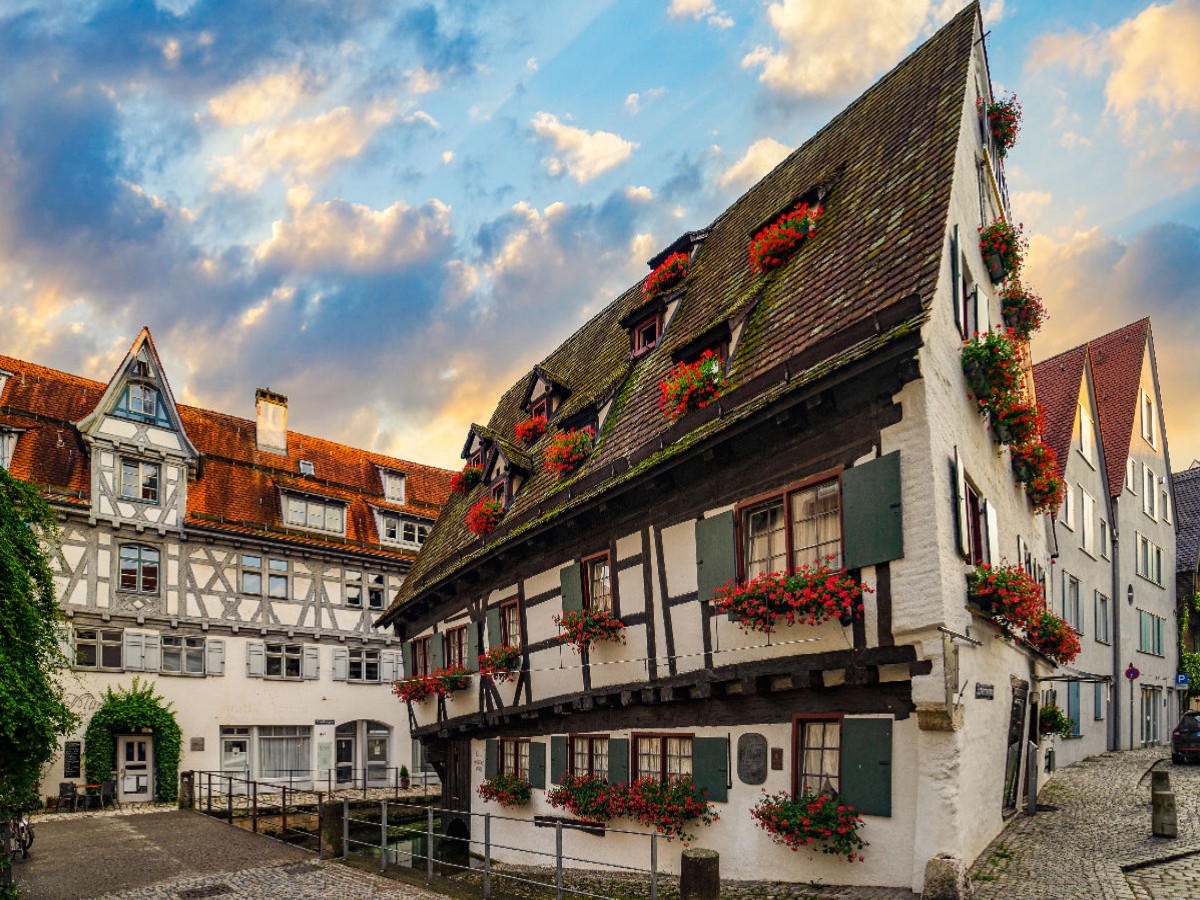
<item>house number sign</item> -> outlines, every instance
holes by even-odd
[[[739,737],[737,745],[737,771],[739,779],[746,784],[757,785],[765,782],[767,771],[767,739],[760,733],[745,733]]]

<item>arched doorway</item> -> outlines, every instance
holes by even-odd
[[[392,728],[385,723],[373,720],[355,720],[335,726],[334,782],[339,787],[362,786],[377,787],[391,786],[398,776],[392,765]]]

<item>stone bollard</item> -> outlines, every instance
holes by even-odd
[[[973,888],[966,868],[958,857],[948,853],[942,853],[930,859],[926,867],[921,900],[970,900],[973,896]]]
[[[1166,792],[1171,790],[1170,779],[1170,773],[1165,770],[1158,770],[1156,769],[1151,771],[1151,793]]]
[[[1173,791],[1155,791],[1152,795],[1152,832],[1155,837],[1176,838],[1178,830],[1177,825],[1177,815],[1175,795]]]
[[[321,847],[320,858],[325,859],[342,857],[343,851],[343,808],[340,800],[326,800],[322,805],[320,811],[319,825],[321,836]]]
[[[183,809],[195,809],[195,804],[194,800],[195,792],[194,788],[195,780],[195,771],[180,772],[180,788],[178,796],[178,808]]]
[[[719,855],[717,851],[706,849],[690,848],[682,851],[680,874],[680,900],[719,900],[720,892]]]

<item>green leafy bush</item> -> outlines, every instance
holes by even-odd
[[[99,783],[114,778],[115,758],[115,734],[135,732],[147,728],[152,730],[155,764],[155,784],[157,800],[170,803],[177,799],[181,733],[171,705],[155,693],[155,683],[142,684],[137,677],[128,689],[107,688],[102,697],[102,703],[89,722],[84,739],[85,753],[84,766],[86,779],[91,783]]]

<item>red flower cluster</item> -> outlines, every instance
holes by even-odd
[[[452,479],[450,487],[452,492],[463,494],[467,493],[482,480],[483,470],[481,466],[466,465],[461,472],[455,474]]]
[[[480,673],[495,682],[506,682],[512,679],[521,659],[521,651],[509,645],[500,645],[491,648],[486,653],[479,655]]]
[[[993,272],[998,266],[1000,278],[993,274],[993,281],[998,281],[1010,277],[1019,270],[1023,257],[1025,242],[1021,234],[1020,226],[1015,228],[1003,218],[998,218],[987,226],[979,228],[979,243],[982,254],[989,267],[989,272]]]
[[[984,333],[977,332],[964,344],[961,356],[961,364],[969,386],[977,401],[980,414],[991,413],[1008,405],[1019,395],[1023,382],[1023,353],[1011,330],[994,329]]]
[[[1081,650],[1081,646],[1076,632],[1062,619],[1050,612],[1043,610],[1040,614],[1026,629],[1026,638],[1042,653],[1062,665],[1071,663]]]
[[[506,807],[523,807],[529,804],[531,797],[531,786],[530,782],[514,774],[508,773],[500,773],[484,781],[476,791],[483,800],[497,803]]]
[[[1048,315],[1042,298],[1021,284],[1018,279],[1011,279],[1000,292],[1002,314],[1006,323],[1020,338],[1027,339],[1043,325]]]
[[[1045,425],[1044,411],[1041,405],[1033,401],[1022,399],[1010,394],[1000,396],[991,409],[991,428],[1000,442],[1009,445],[1023,443],[1040,436]]]
[[[695,363],[679,362],[660,383],[660,409],[674,423],[691,412],[706,406],[720,395],[725,385],[722,359],[711,350],[706,350]]]
[[[856,808],[841,801],[839,797],[816,794],[806,790],[798,797],[794,798],[787,792],[764,794],[750,811],[758,826],[770,833],[775,843],[789,847],[794,851],[817,844],[824,853],[846,857],[847,861],[865,861],[860,851],[868,844],[858,834],[863,822]]]
[[[606,642],[624,644],[626,640],[624,631],[625,625],[609,612],[591,607],[586,607],[580,611],[564,613],[560,616],[555,616],[552,621],[564,631],[558,636],[560,643],[571,643],[578,653],[595,643]]]
[[[1050,703],[1040,709],[1039,714],[1039,730],[1041,735],[1047,736],[1054,735],[1066,738],[1074,735],[1074,723],[1056,704]]]
[[[783,264],[799,244],[815,230],[816,223],[822,212],[820,205],[811,207],[806,203],[801,203],[794,209],[786,213],[758,233],[751,242],[749,250],[751,271],[758,273]]]
[[[649,301],[669,290],[687,274],[690,268],[691,260],[687,254],[678,252],[671,255],[662,263],[644,280],[644,299]]]
[[[1045,609],[1045,599],[1042,587],[1026,572],[1018,566],[994,566],[979,564],[969,577],[969,594],[972,601],[989,614],[990,618],[1002,635],[1012,638],[1017,628],[1025,628]]]
[[[538,439],[545,433],[548,419],[544,416],[538,415],[517,424],[515,428],[515,433],[518,440],[527,445],[532,443]]]
[[[1023,484],[1036,512],[1049,512],[1055,515],[1061,504],[1064,490],[1063,481],[1057,473],[1056,453],[1046,445],[1039,438],[1011,447],[1012,464],[1017,481]]]
[[[559,473],[560,478],[572,472],[583,462],[593,449],[595,437],[595,430],[588,427],[580,430],[573,429],[556,434],[545,451],[544,458],[545,470]]]
[[[465,521],[468,528],[476,535],[483,536],[494,530],[502,518],[504,509],[501,501],[490,498],[486,498],[473,506],[468,512]]]
[[[396,682],[393,686],[393,692],[401,701],[419,702],[435,694],[442,696],[470,687],[471,675],[465,668],[455,666],[436,670],[428,674],[415,676]]]
[[[695,838],[685,827],[695,820],[707,826],[720,817],[705,798],[707,793],[697,787],[691,776],[669,776],[665,782],[653,776],[644,776],[631,783],[612,784],[604,778],[582,775],[564,775],[562,781],[547,794],[547,801],[554,807],[567,809],[575,815],[590,821],[605,822],[617,818],[627,818],[666,835],[668,839],[679,836],[685,843]]]
[[[977,109],[981,116],[985,115],[1000,157],[1004,158],[1014,144],[1019,131],[1022,113],[1021,107],[1013,93],[1006,97],[987,103],[981,98],[977,100]]]
[[[806,566],[792,571],[762,574],[741,585],[732,580],[714,592],[713,602],[716,612],[730,614],[746,631],[753,630],[769,633],[780,624],[788,625],[797,624],[817,625],[834,618],[850,621],[861,616],[863,608],[863,592],[870,589],[846,576],[845,571],[835,572],[822,565]]]

